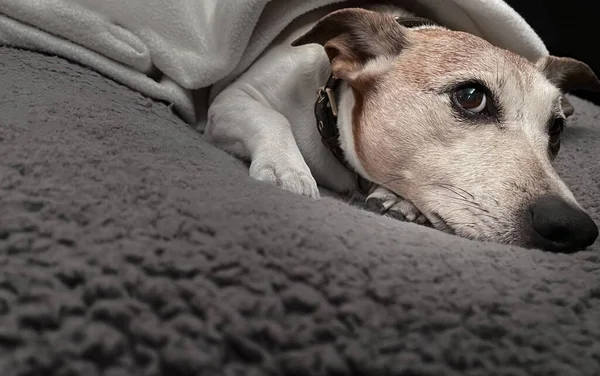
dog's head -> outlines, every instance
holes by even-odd
[[[558,251],[570,251],[587,247],[597,239],[598,230],[591,218],[583,211],[570,191],[554,170],[551,163],[558,152],[565,119],[574,111],[562,94],[575,89],[599,89],[600,83],[587,64],[568,58],[546,57],[533,64],[520,56],[499,48],[474,35],[436,27],[404,28],[391,16],[362,9],[346,9],[329,14],[293,45],[318,43],[324,46],[335,76],[345,81],[352,91],[352,145],[342,145],[354,155],[354,166],[375,182],[388,188],[414,203],[436,227],[469,238]]]

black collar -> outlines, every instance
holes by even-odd
[[[358,174],[348,163],[340,146],[339,135],[339,129],[337,123],[338,110],[337,103],[337,92],[342,81],[331,74],[326,84],[317,90],[317,100],[314,108],[316,120],[317,128],[324,144],[332,153],[339,162],[349,170],[355,174],[357,189],[362,193],[367,193],[370,183],[363,177]],[[395,17],[396,21],[402,26],[410,28],[429,25],[435,26],[436,24],[430,20],[418,17]]]

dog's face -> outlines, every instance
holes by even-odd
[[[295,44],[317,42],[324,45],[331,61],[334,74],[350,85],[355,97],[352,123],[354,149],[362,168],[375,181],[414,203],[436,228],[474,239],[564,251],[587,247],[597,238],[598,230],[594,223],[581,209],[570,191],[550,164],[558,152],[566,117],[572,113],[572,108],[563,98],[563,92],[578,88],[594,88],[600,84],[588,66],[574,59],[547,57],[534,64],[508,51],[497,48],[480,38],[469,34],[431,27],[408,29],[401,26],[390,16],[359,9],[348,9],[330,14]]]

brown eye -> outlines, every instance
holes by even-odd
[[[464,109],[470,112],[475,113],[479,113],[483,111],[486,107],[487,103],[487,98],[485,92],[481,89],[477,87],[473,86],[468,86],[457,90],[454,94],[454,98],[457,104]]]

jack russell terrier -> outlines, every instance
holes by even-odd
[[[210,106],[205,136],[215,145],[250,162],[249,173],[253,178],[272,183],[293,193],[319,198],[318,184],[340,193],[349,193],[362,188],[367,195],[367,205],[406,221],[427,224],[437,229],[470,239],[508,244],[559,252],[571,252],[591,246],[599,235],[597,225],[583,210],[551,164],[558,152],[566,117],[574,111],[562,94],[575,89],[599,90],[600,83],[588,65],[570,58],[548,56],[534,63],[471,34],[447,29],[396,7],[348,8],[334,11],[317,20],[306,16],[294,22],[250,68],[216,97]]]

